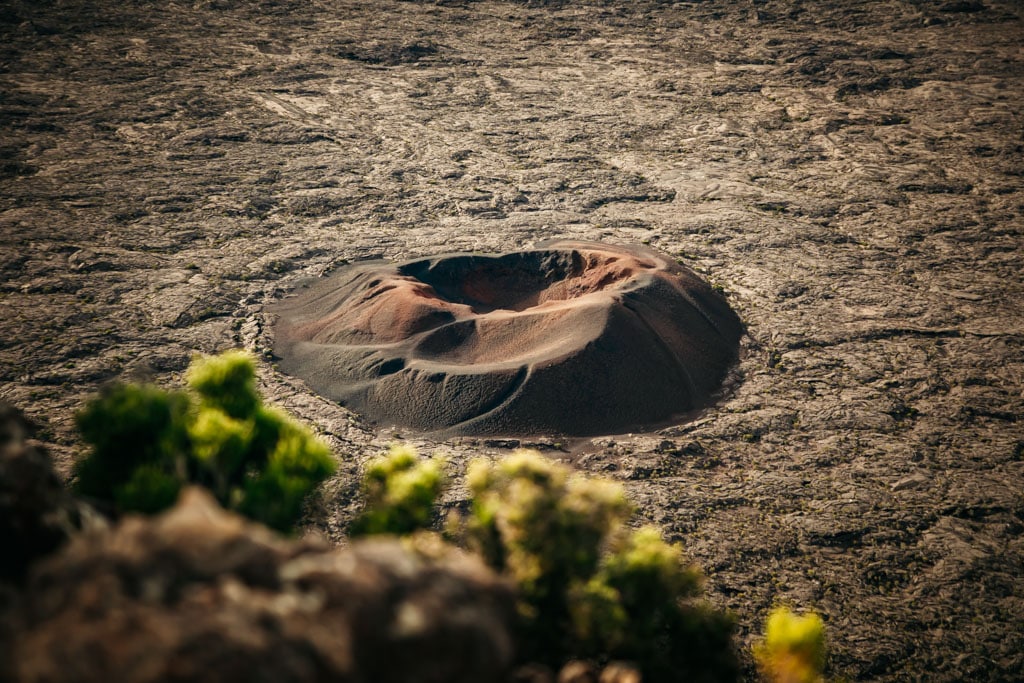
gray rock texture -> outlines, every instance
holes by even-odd
[[[724,299],[693,273],[650,249],[561,240],[530,250],[497,255],[456,254],[396,263],[348,266],[270,309],[279,315],[273,348],[283,370],[306,380],[313,389],[383,424],[457,435],[588,435],[641,431],[706,405],[737,358],[742,327]]]

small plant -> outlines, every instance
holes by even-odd
[[[175,501],[182,486],[192,482],[208,487],[223,505],[280,530],[288,530],[300,519],[304,498],[335,469],[329,449],[286,413],[264,406],[255,386],[255,368],[250,355],[240,351],[230,351],[219,356],[197,359],[187,372],[188,391],[170,391],[147,385],[123,384],[110,387],[78,413],[77,423],[85,441],[92,445],[91,453],[76,465],[76,487],[79,493],[114,503],[119,510],[152,513],[168,508]]]
[[[643,527],[619,538],[602,562],[597,575],[590,581],[613,592],[626,617],[623,623],[608,622],[598,642],[601,651],[613,653],[616,658],[642,662],[646,681],[687,680],[725,680],[735,676],[735,661],[730,641],[733,625],[731,617],[714,610],[700,600],[702,593],[701,576],[695,568],[686,564],[679,544],[666,544],[657,528]]]
[[[188,466],[187,457],[189,442],[187,426],[190,403],[189,395],[179,391],[167,391],[148,385],[121,385],[109,386],[76,416],[78,428],[86,442],[92,445],[91,454],[76,465],[76,489],[80,494],[115,503],[121,509],[154,512],[164,509],[174,502]]]
[[[482,460],[471,462],[466,481],[473,496],[469,530],[471,540],[492,566],[505,571],[514,577],[528,601],[525,609],[567,614],[563,602],[570,583],[590,578],[597,569],[603,539],[620,529],[631,514],[632,509],[618,486],[605,481],[569,476],[568,468],[550,461],[535,452],[520,450],[494,466]]]
[[[567,467],[547,460],[536,452],[520,451],[496,465],[474,462],[467,476],[473,499],[468,527],[470,540],[494,567],[508,574],[519,585],[522,641],[530,656],[555,662],[573,657],[628,659],[638,663],[646,681],[718,681],[736,678],[736,663],[731,644],[732,620],[697,600],[701,592],[699,572],[684,563],[680,546],[666,544],[657,528],[626,529],[633,510],[617,483],[571,475]]]
[[[513,581],[518,591],[520,657],[525,661],[543,661],[557,666],[572,658],[627,659],[638,663],[646,681],[722,681],[736,678],[736,662],[731,642],[732,620],[701,602],[700,573],[685,564],[680,547],[666,543],[655,528],[627,529],[633,510],[619,485],[610,482],[572,475],[569,469],[532,451],[519,451],[497,463],[473,461],[466,475],[471,497],[469,514],[462,520],[461,536],[486,562]],[[367,510],[354,526],[359,533],[406,533],[428,525],[442,483],[438,461],[417,461],[414,450],[395,447],[387,457],[370,465],[363,484],[368,499]]]
[[[418,460],[416,451],[411,446],[392,446],[388,455],[371,463],[364,476],[363,491],[366,501],[364,513],[352,524],[351,535],[380,534],[404,535],[429,527],[434,515],[434,507],[444,483],[443,460],[439,458],[423,461]]]
[[[772,611],[766,623],[764,641],[754,648],[754,655],[763,678],[769,683],[822,683],[826,656],[824,625],[819,615],[814,613],[798,616],[784,606]]]

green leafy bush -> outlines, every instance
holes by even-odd
[[[821,617],[813,612],[799,617],[786,607],[779,607],[771,612],[766,623],[764,641],[754,648],[754,655],[763,678],[769,683],[823,683],[823,674],[826,658],[826,649],[824,627]]]
[[[178,391],[167,391],[148,385],[112,385],[77,414],[77,425],[85,441],[92,445],[90,456],[78,463],[76,488],[83,495],[114,502],[126,509],[153,512],[169,505],[177,497],[177,488],[164,477],[157,477],[157,473],[168,475],[175,481],[181,482],[181,472],[187,467],[186,456],[189,447],[188,424],[190,401],[188,394]]]
[[[76,489],[84,495],[113,502],[120,510],[153,513],[170,507],[183,484],[196,483],[208,487],[222,504],[281,531],[291,529],[301,516],[303,500],[335,468],[329,449],[286,413],[263,405],[256,388],[254,363],[248,354],[232,350],[219,356],[196,359],[187,373],[188,391],[170,391],[147,385],[123,384],[110,387],[78,413],[77,423],[85,441],[92,446],[90,454],[76,465]]]
[[[558,665],[571,658],[628,659],[638,663],[646,681],[719,681],[735,679],[737,673],[731,619],[702,602],[699,572],[685,564],[680,547],[666,543],[655,528],[630,529],[626,526],[634,511],[618,484],[571,474],[570,469],[531,451],[520,451],[499,462],[473,461],[466,475],[471,496],[470,511],[462,526],[463,540],[518,587],[520,620],[518,637],[521,659]],[[369,467],[364,485],[370,503],[358,526],[362,533],[405,533],[428,525],[441,484],[435,465],[417,461],[414,450],[403,448]]]
[[[646,681],[718,681],[736,677],[736,663],[731,645],[732,621],[727,615],[712,609],[699,599],[702,593],[700,573],[685,563],[681,546],[664,542],[659,531],[652,527],[644,527],[616,539],[591,582],[613,597],[625,616],[601,621],[582,621],[575,615],[574,626],[580,635],[597,634],[594,650],[613,654],[616,658],[642,662]]]
[[[604,539],[620,529],[632,511],[620,488],[607,482],[570,476],[567,468],[528,451],[519,451],[493,466],[485,461],[473,461],[467,473],[467,482],[472,495],[471,515],[468,521],[469,539],[491,565],[511,576],[519,587],[522,614],[534,628],[549,632],[535,634],[546,649],[569,633],[571,589],[579,589],[596,573]]]
[[[363,493],[366,500],[366,507],[363,513],[354,523],[351,530],[353,535],[377,534],[405,535],[429,526],[434,514],[434,507],[444,483],[443,460],[437,458],[419,462],[415,449],[407,446],[393,446],[387,456],[370,463],[364,476]]]

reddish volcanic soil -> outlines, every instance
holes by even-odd
[[[661,524],[705,571],[710,599],[736,613],[746,643],[775,602],[821,611],[831,640],[830,672],[854,680],[1003,681],[1024,679],[1024,126],[1024,9],[1012,0],[775,1],[421,2],[334,0],[207,0],[196,2],[8,0],[0,11],[0,396],[38,419],[65,475],[80,451],[72,414],[104,381],[130,377],[177,383],[192,354],[243,346],[260,354],[262,389],[330,440],[342,463],[309,523],[337,539],[356,506],[355,482],[361,464],[399,437],[446,452],[456,482],[468,458],[530,444],[587,472],[622,479],[644,518]],[[748,327],[734,387],[695,421],[653,433],[563,441],[548,436],[430,441],[411,432],[381,431],[276,368],[268,307],[306,279],[363,259],[406,261],[443,252],[511,252],[554,238],[652,246],[700,273],[723,293]]]

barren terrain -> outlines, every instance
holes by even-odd
[[[329,438],[343,464],[313,512],[310,525],[339,540],[355,504],[353,487],[360,465],[398,437],[447,453],[456,480],[469,457],[532,444],[589,472],[624,480],[643,517],[661,524],[705,571],[710,599],[736,613],[745,643],[777,601],[821,611],[832,643],[831,673],[854,680],[1005,681],[1024,679],[1024,117],[1024,9],[1013,0],[941,1],[463,2],[323,0],[199,1],[8,0],[0,11],[0,395],[39,421],[65,475],[80,449],[72,414],[104,381],[133,377],[175,384],[194,353],[243,346],[261,354],[263,391]],[[694,422],[653,433],[568,441],[534,435],[518,440],[453,440],[438,444],[373,426],[275,369],[266,307],[300,283],[347,262],[375,258],[398,260],[451,251],[506,251],[555,237],[650,245],[700,272],[724,292],[747,326],[744,355],[729,393]]]

